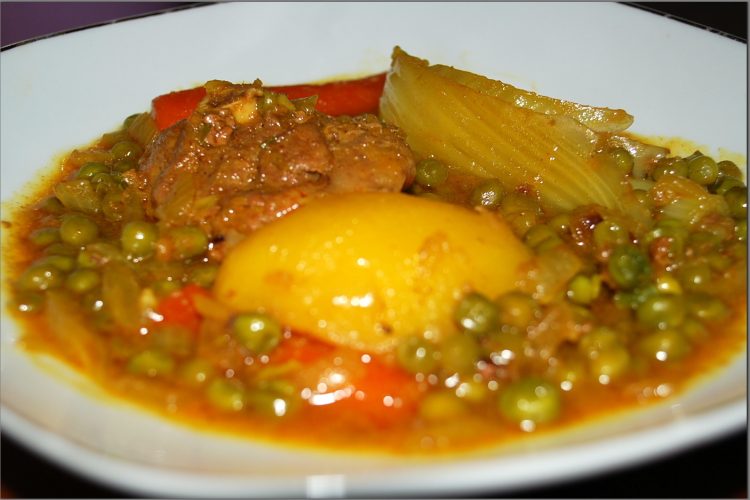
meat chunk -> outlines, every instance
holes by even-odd
[[[343,192],[399,191],[412,182],[414,175],[414,159],[400,132],[372,115],[334,118],[314,111],[311,101],[290,102],[285,96],[265,91],[259,82],[239,85],[221,81],[211,81],[206,84],[207,95],[192,115],[161,133],[148,148],[139,166],[139,177],[149,213],[166,225],[198,225],[213,239],[222,239],[238,234],[246,234],[288,213],[313,198]]]

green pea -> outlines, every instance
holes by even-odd
[[[42,264],[38,265],[33,265],[29,267],[20,275],[16,284],[19,290],[26,291],[43,291],[62,286],[64,282],[64,272],[51,264]]]
[[[679,360],[689,353],[692,348],[686,338],[678,331],[674,329],[666,329],[652,333],[645,337],[639,342],[638,347],[642,353],[648,357],[662,362]]]
[[[66,288],[78,294],[82,294],[94,289],[100,284],[101,280],[99,273],[91,269],[78,269],[67,276],[65,283]]]
[[[498,179],[490,179],[484,181],[474,188],[471,194],[470,202],[474,206],[481,206],[489,208],[497,208],[501,203],[504,192],[504,188]]]
[[[712,188],[713,192],[720,195],[724,195],[728,191],[734,188],[739,188],[746,189],[745,185],[740,179],[732,177],[725,177],[717,182]]]
[[[616,331],[606,327],[600,326],[582,336],[578,344],[578,350],[585,356],[590,359],[595,358],[599,352],[616,347],[621,345],[621,341]]]
[[[117,222],[126,219],[125,214],[128,210],[127,204],[124,199],[122,189],[118,188],[107,190],[101,201],[101,210],[106,219],[110,221]]]
[[[628,230],[624,228],[621,224],[613,220],[604,220],[595,226],[593,233],[593,240],[596,247],[599,251],[606,250],[618,245],[622,245],[630,242],[630,238]]]
[[[99,231],[97,224],[87,217],[79,214],[72,214],[63,218],[60,228],[60,232],[61,240],[65,243],[76,246],[83,246],[93,241],[97,238]]]
[[[572,304],[570,308],[571,318],[576,324],[581,325],[593,322],[595,316],[591,309],[585,305]]]
[[[180,325],[162,323],[153,329],[152,340],[152,346],[160,349],[173,355],[184,357],[190,354],[193,346],[191,342],[191,338],[185,334],[185,328]],[[148,297],[148,300],[154,300],[156,297]]]
[[[655,282],[656,288],[660,293],[678,295],[682,294],[682,287],[677,279],[673,276],[669,274],[661,274],[656,278]]]
[[[712,273],[710,266],[705,262],[698,261],[687,264],[683,266],[677,271],[677,275],[684,290],[691,291],[703,291],[708,289],[711,283]]]
[[[183,365],[180,370],[180,378],[187,384],[194,387],[202,386],[208,382],[213,376],[213,367],[207,361],[200,359],[194,359]]]
[[[250,408],[255,412],[270,417],[283,417],[290,413],[294,405],[293,395],[288,391],[281,391],[277,390],[279,381],[274,381],[278,383],[272,388],[257,388],[252,390],[248,390],[245,394],[245,405]]]
[[[441,362],[443,369],[450,373],[468,374],[472,372],[480,355],[480,348],[476,340],[469,335],[460,333],[451,336],[444,340],[440,346]]]
[[[192,226],[170,228],[167,233],[167,237],[171,240],[173,247],[175,257],[179,259],[185,259],[198,256],[204,253],[208,248],[208,239],[205,233],[199,228]]]
[[[515,235],[522,237],[532,228],[538,224],[539,216],[535,211],[525,211],[523,212],[518,212],[505,215],[505,219],[509,224]]]
[[[646,234],[643,239],[645,244],[649,245],[657,239],[661,240],[661,245],[665,247],[668,252],[675,257],[683,255],[687,239],[689,234],[687,228],[683,225],[675,223],[676,224],[661,225],[657,222],[657,226]]]
[[[734,232],[734,236],[737,241],[743,242],[747,241],[747,219],[740,219],[735,223]]]
[[[436,348],[433,344],[420,336],[413,335],[405,338],[400,341],[396,348],[396,358],[400,366],[412,373],[430,373],[434,371],[438,365]]]
[[[747,253],[747,243],[743,241],[738,241],[729,243],[727,250],[727,254],[736,262],[743,261],[747,261],[748,258]]]
[[[708,338],[709,332],[706,326],[700,321],[691,317],[686,318],[681,327],[681,332],[689,341],[696,342],[700,342]]]
[[[526,345],[525,336],[512,331],[500,330],[492,332],[482,339],[482,348],[483,354],[490,358],[495,365],[506,365],[523,356]]]
[[[703,156],[704,156],[702,152],[698,150],[696,150],[690,155],[684,158],[686,162],[689,162],[696,158]]]
[[[614,281],[620,288],[631,289],[647,280],[651,274],[651,266],[648,258],[637,246],[630,244],[625,244],[615,247],[610,257],[608,264],[608,269]]]
[[[656,224],[653,234],[651,236],[651,240],[654,237],[672,237],[683,241],[688,238],[689,231],[684,222],[676,219],[666,218],[661,218]]]
[[[557,419],[561,411],[562,399],[558,389],[551,384],[539,378],[530,377],[522,379],[511,384],[502,391],[499,400],[500,412],[504,417],[516,422],[530,421],[534,423],[548,423]]]
[[[647,282],[633,290],[635,303],[635,309],[651,298],[659,293],[658,289],[655,283]]]
[[[564,235],[569,234],[571,223],[571,219],[570,214],[564,213],[563,214],[559,214],[550,219],[547,224],[550,227],[559,235]]]
[[[416,168],[415,181],[422,186],[433,187],[443,184],[446,180],[448,176],[448,169],[445,164],[434,158],[428,158],[422,160],[417,163]]]
[[[625,175],[629,175],[632,171],[634,164],[634,158],[626,148],[618,147],[607,152],[608,155],[612,162],[619,171]]]
[[[722,178],[729,177],[741,180],[743,176],[742,170],[737,166],[735,162],[728,160],[718,161],[717,165],[719,169],[719,177]]]
[[[625,374],[629,369],[631,362],[629,351],[624,346],[618,345],[614,345],[598,352],[597,355],[589,359],[589,368],[591,373],[601,384],[605,385]]]
[[[695,182],[701,185],[706,186],[713,184],[717,180],[719,173],[719,169],[715,161],[711,158],[707,156],[702,156],[695,158],[688,163],[688,177]]]
[[[183,287],[182,283],[178,281],[167,279],[153,281],[152,288],[158,297],[163,297],[177,291]]]
[[[282,336],[282,329],[278,322],[274,319],[264,314],[258,313],[244,313],[236,316],[232,322],[232,330],[235,337],[244,347],[254,354],[264,354],[274,349],[280,341]]]
[[[535,250],[548,240],[553,239],[559,241],[561,241],[556,232],[550,227],[548,225],[540,224],[529,229],[524,236],[524,241],[526,245]]]
[[[55,196],[51,196],[44,199],[37,205],[38,209],[48,213],[57,215],[61,214],[65,211],[65,207],[61,201]]]
[[[92,178],[96,174],[105,173],[109,171],[109,169],[104,163],[96,162],[89,162],[82,165],[76,173],[76,178],[82,179],[85,178]]]
[[[459,302],[454,312],[454,319],[458,325],[464,329],[473,333],[480,334],[487,333],[498,326],[498,309],[496,305],[485,296],[475,291],[464,296]]]
[[[613,302],[618,308],[623,309],[636,309],[639,304],[636,298],[636,294],[631,291],[626,291],[620,290],[615,292],[613,296]]]
[[[697,293],[688,295],[687,300],[688,310],[692,316],[706,322],[720,321],[726,319],[729,315],[730,311],[728,306],[719,298],[705,293]]]
[[[34,266],[35,265],[49,264],[66,273],[71,271],[75,268],[76,262],[75,258],[71,256],[67,255],[48,255],[41,258],[34,262]]]
[[[540,212],[540,208],[536,200],[529,196],[515,192],[511,192],[502,198],[500,207],[503,214],[518,214],[524,212],[531,212],[537,214]]]
[[[707,255],[706,262],[709,266],[711,270],[720,272],[726,271],[732,264],[732,260],[730,256],[718,253]]]
[[[657,294],[651,296],[642,304],[637,308],[637,317],[639,322],[646,327],[664,329],[677,327],[682,323],[687,313],[685,302],[681,297],[675,295]]]
[[[104,195],[114,191],[119,195],[121,192],[121,184],[115,176],[109,173],[96,173],[89,179],[93,187],[94,185],[95,192],[100,195]]]
[[[22,313],[37,313],[43,310],[45,299],[44,294],[36,292],[19,292],[14,294],[11,306],[16,310]]]
[[[743,187],[734,187],[724,192],[724,197],[728,205],[731,216],[737,219],[743,219],[747,217],[747,197],[748,199],[747,189]]]
[[[100,313],[104,311],[104,301],[101,292],[100,288],[96,288],[92,290],[83,294],[81,298],[81,303],[85,309],[93,313]]]
[[[67,244],[65,243],[60,242],[56,243],[53,243],[44,249],[44,255],[54,255],[75,256],[79,253],[79,248]]]
[[[535,252],[540,255],[550,251],[556,251],[560,245],[564,244],[562,240],[559,236],[555,235],[555,236],[545,239],[534,248]]]
[[[145,221],[132,221],[124,225],[121,232],[120,241],[123,250],[132,257],[147,257],[153,254],[156,247],[158,232],[156,225]]]
[[[481,380],[469,379],[470,380],[463,381],[457,386],[454,392],[455,396],[468,403],[480,403],[486,400],[490,391],[489,390],[487,383]]]
[[[126,140],[115,143],[110,150],[112,155],[115,160],[132,159],[138,158],[143,152],[142,146],[133,141]]]
[[[716,253],[719,249],[723,242],[721,236],[711,231],[697,231],[690,234],[687,243],[687,251],[691,251],[695,255],[704,256]]]
[[[77,260],[78,266],[82,268],[94,268],[102,266],[111,261],[115,261],[122,260],[122,255],[119,249],[112,244],[105,242],[95,242],[87,245],[78,253]]]
[[[500,323],[521,329],[525,329],[528,325],[534,321],[539,311],[539,306],[533,298],[521,292],[513,291],[500,296],[497,300],[498,315]]]
[[[149,349],[141,352],[130,359],[127,367],[129,372],[138,375],[145,375],[149,377],[154,377],[163,375],[167,375],[173,372],[175,365],[174,360],[167,354],[161,351]]]
[[[657,162],[656,167],[651,171],[651,176],[653,180],[657,181],[665,175],[674,175],[682,177],[686,177],[688,174],[688,163],[686,160],[679,158],[663,158]]]
[[[582,274],[578,274],[572,278],[568,285],[566,293],[567,298],[572,302],[583,305],[589,304],[595,300],[599,295],[601,288],[601,278],[599,275],[589,276]]]
[[[189,281],[205,288],[210,287],[214,282],[219,270],[219,266],[215,264],[202,263],[191,268],[188,277]]]
[[[468,413],[468,409],[465,403],[450,392],[442,391],[430,393],[422,400],[419,411],[422,418],[431,421],[454,421],[464,416]]]
[[[34,231],[29,235],[29,241],[34,245],[38,247],[46,247],[52,244],[60,241],[60,233],[58,228],[45,227],[47,228],[41,228]]]
[[[208,384],[206,391],[206,395],[210,403],[221,410],[228,411],[241,411],[245,406],[245,398],[246,396],[244,388],[238,383],[234,381],[223,379],[216,379]]]
[[[586,376],[586,367],[583,361],[578,357],[570,356],[570,357],[562,359],[555,368],[553,374],[561,389],[565,391],[571,391],[576,385],[584,380]]]
[[[123,173],[127,171],[132,170],[138,165],[134,160],[128,159],[124,159],[116,162],[112,168],[114,172]]]

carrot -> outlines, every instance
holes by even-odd
[[[386,79],[386,72],[374,75],[359,79],[332,82],[323,84],[307,84],[266,87],[272,91],[285,94],[291,99],[296,99],[318,95],[316,110],[333,116],[344,115],[356,115],[364,113],[377,113],[380,99]],[[156,97],[152,101],[152,115],[159,130],[163,130],[183,119],[188,118],[206,94],[205,88],[201,86],[191,89],[173,92]]]
[[[318,95],[316,110],[333,116],[344,115],[356,115],[364,113],[377,113],[380,99],[385,82],[386,72],[359,79],[333,82],[322,84],[308,84],[284,86],[277,86],[267,87],[272,91],[285,94],[291,99],[296,99]]]
[[[365,369],[361,376],[355,378],[352,382],[355,388],[354,395],[331,406],[336,406],[339,411],[350,411],[366,417],[373,423],[379,426],[388,426],[403,420],[417,412],[417,401],[420,392],[413,375],[399,368],[388,365],[373,358],[368,364],[364,365]]]
[[[335,346],[315,339],[307,336],[295,333],[292,337],[281,342],[274,350],[271,355],[271,362],[281,364],[292,360],[304,363],[309,363],[314,362],[334,352]]]
[[[356,419],[378,428],[390,426],[404,421],[416,412],[420,391],[413,375],[398,367],[388,364],[376,357],[366,355],[348,348],[341,348],[306,335],[295,332],[292,337],[281,342],[270,355],[271,363],[283,364],[294,360],[301,365],[295,373],[296,383],[313,388],[318,387],[319,382],[329,377],[331,369],[341,369],[345,377],[340,386],[327,388],[329,392],[345,387],[350,390],[345,395],[341,395],[324,403],[309,402],[315,406],[314,412],[321,418],[333,421],[337,419],[346,420]]]
[[[198,332],[202,318],[194,304],[194,297],[197,295],[208,295],[209,293],[206,289],[194,284],[189,284],[183,288],[163,298],[158,304],[155,311],[162,316],[162,322],[165,324],[181,326],[193,332]]]
[[[200,102],[206,94],[205,88],[201,86],[186,90],[173,92],[156,97],[152,101],[152,115],[159,130],[163,130],[169,127],[175,123],[190,116]]]

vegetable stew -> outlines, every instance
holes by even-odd
[[[683,158],[625,132],[634,120],[627,112],[547,98],[488,78],[424,61],[395,48],[391,70],[368,78],[320,85],[279,86],[211,80],[199,87],[155,97],[151,110],[126,117],[120,128],[65,156],[55,179],[5,222],[11,241],[3,251],[11,293],[6,306],[23,327],[25,348],[57,356],[115,394],[184,423],[263,440],[338,449],[364,449],[415,454],[475,449],[587,422],[599,417],[664,400],[731,359],[746,343],[747,190],[740,165],[696,151]]]

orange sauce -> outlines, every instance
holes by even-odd
[[[51,330],[43,318],[19,313],[6,303],[6,313],[12,313],[23,333],[22,345],[32,356],[38,353],[51,353],[92,379],[113,395],[136,403],[147,410],[192,427],[251,439],[295,446],[409,454],[464,452],[521,439],[529,434],[516,425],[499,418],[491,405],[478,405],[454,418],[432,423],[417,417],[409,401],[402,402],[404,409],[383,408],[379,418],[363,418],[360,405],[352,398],[328,405],[316,406],[303,402],[298,411],[279,418],[270,418],[250,412],[225,412],[207,404],[205,399],[197,396],[199,390],[175,383],[169,378],[146,378],[129,374],[122,362],[104,362],[85,367],[76,362],[69,349]],[[702,343],[686,358],[673,364],[656,364],[643,367],[621,380],[608,385],[588,381],[563,394],[563,415],[553,424],[537,426],[536,434],[553,432],[657,403],[688,389],[694,384],[730,363],[746,345],[745,296],[732,305],[733,317],[710,333],[710,341]],[[29,234],[33,229],[54,223],[49,217],[29,208],[40,198],[50,194],[51,186],[79,166],[68,159],[62,162],[59,173],[43,185],[31,187],[28,193],[21,193],[18,206],[2,224],[6,237],[3,249],[5,288],[10,290],[12,280],[31,262],[41,255],[41,250],[30,251]],[[87,347],[107,351],[116,349],[111,338],[102,335],[97,342],[101,345]],[[332,346],[332,353],[352,358],[353,352]]]

